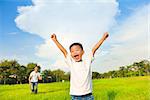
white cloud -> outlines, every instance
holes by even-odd
[[[41,60],[41,63],[38,59],[38,63],[42,65],[47,67],[52,66],[51,69],[62,68],[66,70],[65,65],[63,61],[63,56],[52,41],[50,39],[50,34],[55,33],[57,34],[59,40],[65,48],[69,48],[69,45],[74,42],[80,42],[84,45],[85,49],[89,50],[98,40],[103,35],[99,33],[102,33],[111,29],[113,25],[116,25],[111,33],[109,39],[107,40],[102,48],[102,53],[100,49],[96,54],[96,58],[93,64],[94,70],[98,71],[103,72],[114,69],[117,69],[119,66],[126,65],[133,63],[134,61],[138,61],[143,59],[147,59],[150,57],[150,53],[147,51],[150,51],[150,46],[147,45],[150,44],[150,36],[149,32],[150,16],[150,5],[146,5],[142,7],[136,8],[133,13],[129,16],[119,25],[116,24],[115,17],[119,11],[118,7],[118,3],[114,0],[92,0],[94,1],[85,0],[84,2],[79,0],[70,0],[69,2],[64,0],[33,0],[33,6],[18,7],[19,16],[15,20],[18,27],[24,31],[28,32],[32,34],[36,34],[45,40],[45,43],[41,44],[37,46],[37,52],[35,53],[37,56],[45,59],[45,61]],[[107,45],[108,47],[104,46]]]
[[[125,19],[121,25],[115,26],[117,27],[113,35],[112,33],[109,39],[112,42],[109,42],[111,46],[110,50],[109,48],[108,51],[109,52],[107,55],[99,56],[98,59],[101,59],[100,64],[96,66],[104,66],[101,68],[95,68],[98,69],[101,71],[106,71],[114,69],[117,69],[119,66],[131,64],[136,61],[139,61],[144,59],[148,59],[149,56],[150,58],[150,46],[149,48],[150,40],[149,26],[150,22],[150,15],[149,17],[150,11],[150,4],[148,5],[146,5],[135,10],[135,12],[133,12],[131,16],[129,16],[126,20]],[[96,63],[97,64],[98,60]]]
[[[84,46],[86,50],[89,50],[100,38],[103,32],[110,30],[112,25],[116,24],[115,19],[115,15],[116,17],[118,11],[119,11],[117,2],[114,0],[108,1],[110,0],[97,0],[91,1],[87,0],[83,2],[78,0],[70,0],[70,3],[63,0],[50,1],[46,0],[33,0],[34,6],[19,7],[17,11],[21,14],[15,19],[16,23],[19,28],[30,33],[35,34],[39,36],[45,40],[45,43],[41,44],[37,47],[37,51],[35,54],[39,57],[45,58],[47,60],[38,62],[45,66],[49,65],[53,66],[52,69],[60,68],[66,69],[63,61],[62,62],[63,56],[61,53],[50,39],[50,34],[56,33],[60,42],[64,45],[64,47],[68,49],[70,44],[74,42],[81,42]],[[150,44],[149,26],[150,22],[150,9],[150,5],[146,5],[135,9],[134,12],[119,25],[116,25],[115,30],[111,33],[109,38],[104,45],[110,45],[107,47],[103,47],[102,52],[98,51],[96,54],[96,58],[94,64],[93,63],[94,70],[102,72],[118,68],[119,66],[126,65],[133,63],[134,61],[138,61],[143,59],[147,59],[150,57],[150,53],[147,51],[150,51],[150,46],[147,45]]]
[[[33,4],[33,6],[26,6],[18,7],[18,10],[19,14],[15,20],[17,27],[18,27],[22,30],[39,36],[45,40],[45,43],[37,46],[37,50],[36,55],[43,58],[47,58],[47,60],[52,60],[52,61],[48,63],[54,64],[53,60],[60,59],[63,57],[58,49],[55,45],[50,39],[50,34],[55,33],[57,34],[58,38],[58,39],[62,44],[66,48],[68,49],[70,44],[74,42],[81,42],[85,47],[85,49],[88,49],[94,45],[102,35],[101,33],[102,33],[109,30],[115,23],[116,25],[115,18],[115,17],[118,11],[118,3],[114,0],[84,0],[84,2],[79,0],[71,0],[67,1],[63,0],[32,0]]]
[[[54,64],[50,65],[52,66],[51,69],[53,70],[58,69],[62,69],[67,72],[68,72],[70,68],[68,67],[67,66],[64,60],[57,60]]]
[[[34,4],[34,6],[20,7],[19,8],[20,15],[17,17],[15,21],[16,21],[18,27],[23,30],[31,33],[36,34],[40,36],[45,39],[49,39],[49,33],[53,32],[58,33],[61,35],[76,34],[89,34],[107,31],[109,27],[114,21],[114,17],[116,14],[117,9],[118,5],[110,2],[111,3],[98,3],[93,1],[93,3],[84,3],[80,5],[78,5],[72,1],[76,1],[74,0],[70,0],[70,3],[67,2],[59,3],[56,2],[60,0],[55,1],[51,0],[52,1],[44,0],[33,0]],[[89,0],[84,0],[87,1]],[[99,0],[94,0],[97,1]],[[105,0],[101,0],[103,1]],[[112,0],[114,1],[116,0]],[[105,8],[105,12],[104,10]]]

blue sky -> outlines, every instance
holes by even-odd
[[[146,13],[139,9],[146,9],[149,7],[150,1],[146,0],[109,0],[113,2],[98,2],[102,0],[95,0],[95,2],[90,2],[87,0],[87,3],[78,1],[74,3],[73,0],[71,3],[65,2],[56,2],[52,0],[50,2],[46,0],[35,2],[38,0],[0,0],[0,59],[14,59],[18,60],[22,64],[26,64],[30,62],[35,62],[42,66],[42,69],[49,69],[61,68],[64,64],[59,64],[63,58],[60,53],[54,45],[49,39],[50,34],[48,33],[56,32],[60,38],[60,40],[66,49],[71,42],[77,41],[72,39],[72,37],[78,38],[79,42],[83,42],[86,48],[88,48],[88,44],[91,46],[98,40],[101,35],[98,34],[99,30],[101,32],[109,31],[108,30],[114,34],[110,34],[110,38],[102,47],[98,52],[96,56],[97,58],[94,64],[93,63],[94,69],[100,72],[104,72],[109,70],[118,69],[112,66],[126,65],[139,60],[143,59],[147,59],[148,52],[147,51],[147,42],[143,42],[146,48],[143,52],[139,50],[140,55],[133,54],[134,50],[128,54],[133,55],[132,61],[127,54],[124,61],[119,61],[119,58],[124,56],[118,55],[118,58],[114,56],[116,54],[109,52],[114,52],[113,49],[120,51],[123,48],[119,48],[117,44],[123,45],[130,48],[129,44],[138,44],[137,40],[138,40],[137,36],[144,33],[137,33],[136,37],[135,41],[131,41],[129,35],[127,35],[129,30],[134,31],[131,29],[125,30],[126,24],[131,24],[132,29],[132,23],[128,23],[128,21],[132,20],[135,14],[143,17],[141,13]],[[122,30],[128,31],[120,36],[119,32],[122,32]],[[120,41],[114,38],[115,36],[122,37]],[[148,36],[148,29],[142,29],[147,32],[144,36]],[[69,5],[72,5],[69,11],[65,6],[69,7]],[[77,36],[81,34],[84,38],[83,39]],[[90,37],[90,32],[95,34]],[[148,25],[145,21],[143,26]],[[86,31],[89,36],[85,36]],[[113,63],[120,62],[118,65]],[[103,11],[102,6],[106,11],[102,12]],[[63,42],[68,40],[69,43]],[[110,59],[117,59],[113,61]],[[107,60],[110,62],[106,64]],[[100,68],[96,66],[103,66]],[[62,68],[62,69],[66,70],[63,66]],[[91,39],[85,39],[91,37]],[[129,41],[128,45],[126,41]],[[123,51],[127,53],[128,51]],[[136,49],[136,45],[131,45],[135,46]],[[91,25],[87,24],[91,23]],[[104,68],[104,66],[108,66]],[[100,18],[100,20],[97,19]],[[77,21],[80,20],[80,22]]]
[[[16,22],[15,24],[14,20],[18,14],[17,7],[19,6],[23,6],[32,5],[32,2],[29,0],[21,0],[23,1],[17,0],[1,0],[0,3],[1,14],[0,19],[1,17],[0,22],[1,22],[0,25],[1,26],[0,31],[0,44],[1,48],[0,51],[0,55],[3,56],[5,60],[5,56],[9,56],[20,55],[30,57],[30,55],[33,55],[36,50],[35,50],[34,46],[38,44],[42,43],[42,39],[35,35],[28,34],[27,32],[23,32],[23,31],[16,27]]]
[[[132,14],[134,8],[142,6],[149,3],[149,1],[147,0],[117,0],[119,3],[119,7],[121,11],[121,15],[120,15],[116,18],[120,21],[124,19],[131,14]]]

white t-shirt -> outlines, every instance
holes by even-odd
[[[65,61],[66,63],[70,68],[71,74],[70,89],[70,95],[84,95],[90,93],[92,93],[92,74],[91,65],[93,58],[93,56],[92,51],[85,59],[81,59],[83,60],[79,62],[74,61],[74,59],[68,54]]]
[[[34,71],[33,70],[30,74],[31,80],[31,82],[38,82],[38,77],[40,77],[40,73],[38,71],[37,73]]]

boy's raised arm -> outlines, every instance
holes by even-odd
[[[109,35],[107,31],[106,34],[105,32],[103,36],[99,41],[95,46],[94,46],[92,50],[93,55],[93,57],[96,51],[101,45],[104,41]]]
[[[51,38],[60,50],[61,50],[65,57],[67,56],[67,50],[59,43],[55,34],[51,35]]]

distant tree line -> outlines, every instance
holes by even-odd
[[[25,67],[24,65],[20,65],[16,60],[2,60],[0,63],[0,84],[21,84],[28,83],[28,78],[31,72],[37,64],[35,63],[28,63]],[[95,79],[109,78],[124,77],[141,76],[143,76],[150,75],[150,62],[148,60],[144,60],[140,62],[136,62],[132,64],[133,65],[119,67],[119,70],[110,71],[105,73],[92,72],[92,78]],[[58,69],[56,70],[43,70],[41,73],[43,80],[39,81],[42,83],[58,82],[69,81],[70,77],[70,73],[69,72],[67,73],[62,70]],[[39,65],[39,72],[41,71],[41,67]]]
[[[37,64],[35,63],[30,63],[25,66],[24,65],[20,65],[16,60],[2,60],[0,63],[0,84],[21,84],[28,83],[28,78],[31,72]],[[59,69],[51,71],[52,70],[45,70],[41,72],[41,67],[39,66],[38,65],[39,69],[39,73],[40,71],[43,79],[43,80],[39,82],[44,83],[57,82],[65,80],[65,81],[69,81],[70,74],[69,73],[65,73],[65,72]]]
[[[95,72],[91,73],[93,74],[92,77],[94,79],[96,79],[101,78],[99,79],[106,78],[113,78],[122,77],[126,77],[141,76],[146,76],[150,75],[150,61],[146,60],[144,60],[139,62],[135,62],[131,65],[118,67],[120,68],[117,70],[115,70],[104,73],[100,74],[102,73]]]

